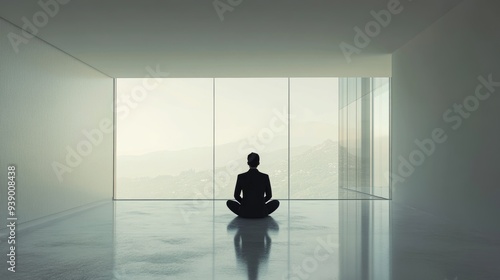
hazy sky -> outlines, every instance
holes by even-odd
[[[134,88],[141,87],[143,79],[118,79],[117,98],[118,117],[117,126],[117,155],[138,155],[156,151],[189,149],[187,148],[213,146],[213,78],[162,79],[160,85],[143,96],[144,98],[133,97]],[[256,136],[264,130],[270,129],[277,135],[287,135],[286,124],[288,111],[288,78],[225,78],[215,80],[215,95],[216,141],[217,145],[239,141],[248,137]],[[290,89],[291,129],[291,145],[316,145],[327,139],[336,140],[338,131],[338,78],[292,78]]]
[[[131,197],[144,195],[143,188],[148,189],[153,198],[159,194],[172,198],[188,198],[194,196],[195,187],[184,188],[184,179],[174,184],[166,179],[165,175],[177,176],[186,171],[199,189],[211,182],[210,175],[215,160],[215,167],[225,171],[236,162],[237,172],[228,176],[215,176],[218,188],[215,195],[218,199],[230,197],[237,173],[245,171],[247,154],[253,150],[261,155],[261,169],[272,176],[273,193],[277,197],[287,197],[289,188],[287,179],[288,139],[290,139],[291,159],[310,153],[304,146],[318,145],[329,139],[338,142],[339,118],[339,78],[292,78],[288,87],[288,78],[219,78],[214,80],[210,78],[174,78],[160,80],[159,87],[137,94],[143,87],[143,79],[117,79],[117,156],[153,154],[142,157],[122,157],[117,164],[118,180],[121,192],[128,193]],[[373,96],[367,95],[363,98],[374,97],[372,114],[374,143],[374,183],[378,186],[387,186],[384,174],[389,170],[389,143],[387,138],[389,131],[389,86],[386,80],[374,80],[377,85]],[[355,156],[359,150],[360,124],[359,113],[361,102],[353,102],[342,110],[349,116],[346,123],[349,136],[348,151]],[[329,173],[316,176],[330,176],[332,182],[337,180],[337,173],[333,172],[338,163],[336,151],[329,155],[326,148],[314,161],[306,161],[307,165],[291,164],[291,174],[317,171],[316,159],[330,166]],[[331,190],[331,185],[298,191],[299,186],[306,186],[311,182],[300,176],[294,176],[290,188],[299,195],[317,198]],[[212,153],[215,116],[215,158]],[[189,150],[185,152],[159,153],[154,152]],[[290,136],[288,130],[288,110],[290,110]],[[152,181],[138,179],[150,177]],[[189,173],[195,170],[201,173]],[[192,148],[206,147],[198,150]],[[127,178],[133,181],[123,181]]]

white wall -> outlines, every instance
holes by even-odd
[[[500,87],[496,87],[490,97],[480,102],[477,110],[469,106],[472,110],[467,118],[458,127],[458,114],[452,112],[448,117],[455,116],[453,120],[445,120],[442,115],[456,103],[461,104],[465,98],[473,105],[473,96],[479,83],[478,76],[488,77],[491,73],[494,81],[500,81],[500,33],[499,2],[483,0],[466,0],[395,53],[393,57],[392,112],[392,148],[393,174],[400,175],[406,172],[398,174],[399,156],[408,159],[411,152],[417,148],[413,140],[429,138],[434,129],[441,128],[447,136],[446,142],[436,145],[435,151],[402,182],[398,182],[394,175],[394,201],[410,206],[458,223],[466,227],[482,231],[500,232],[500,150]],[[480,93],[485,94],[489,91],[482,87]]]
[[[29,39],[27,43],[19,44],[19,53],[15,52],[8,38],[9,33],[22,34],[18,28],[0,19],[0,182],[0,228],[5,228],[7,211],[7,166],[14,163],[17,168],[16,180],[17,184],[16,209],[19,224],[42,217],[98,201],[112,198],[113,141],[112,133],[103,133],[102,141],[96,136],[95,144],[91,145],[92,151],[73,167],[66,163],[67,146],[76,151],[78,145],[89,143],[81,130],[98,129],[100,121],[104,119],[112,121],[113,79],[103,74],[36,38]],[[72,171],[62,174],[60,181],[52,165],[55,161],[67,166]]]

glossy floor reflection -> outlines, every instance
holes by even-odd
[[[500,237],[464,229],[415,210],[387,201],[282,201],[279,209],[271,217],[255,220],[237,218],[225,208],[225,201],[115,201],[59,220],[18,234],[17,273],[10,273],[4,268],[0,273],[0,279],[343,279],[437,279],[500,279]],[[2,253],[6,261],[5,237],[1,237]]]
[[[246,268],[246,273],[249,279],[258,279],[261,265],[266,266],[269,260],[271,250],[272,240],[269,234],[270,231],[279,231],[279,226],[272,216],[262,219],[256,219],[250,220],[237,217],[230,222],[227,228],[229,232],[234,231],[234,250],[236,259],[239,267]]]

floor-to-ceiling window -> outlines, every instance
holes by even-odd
[[[216,198],[232,199],[237,174],[248,171],[247,155],[252,152],[258,153],[260,157],[260,164],[257,168],[262,172],[269,174],[273,192],[273,198],[288,199],[288,157],[287,153],[288,141],[288,78],[223,78],[225,79],[215,79],[215,165],[216,171],[215,190]]]
[[[367,194],[369,198],[389,198],[389,183],[387,177],[389,169],[389,105],[390,95],[388,78],[170,78],[162,80],[153,88],[143,79],[117,79],[116,113],[117,129],[115,199],[232,199],[237,174],[247,170],[246,157],[250,152],[257,152],[262,157],[259,170],[270,175],[274,199],[347,199],[346,192]]]
[[[338,78],[290,78],[290,199],[338,199],[338,127],[339,115],[338,106]]]
[[[390,198],[390,182],[389,177],[390,169],[390,78],[340,78],[339,82],[340,94],[340,120],[339,124],[340,140],[339,156],[340,176],[339,184],[342,189],[381,198]]]
[[[117,101],[116,108],[117,130],[116,165],[116,180],[115,198],[144,198],[153,199],[160,198],[187,199],[195,197],[198,192],[203,192],[204,188],[212,189],[212,176],[213,110],[213,92],[212,79],[162,79],[158,86],[154,88],[146,88],[147,81],[140,79],[119,79],[117,85]]]

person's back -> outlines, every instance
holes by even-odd
[[[272,197],[269,175],[262,173],[255,168],[253,168],[245,173],[238,175],[235,191],[235,197],[241,192],[243,192],[243,197],[241,202],[240,215],[246,217],[262,217],[268,214],[264,203]]]
[[[259,156],[252,152],[248,157],[248,162],[250,169],[245,173],[239,174],[237,180],[235,188],[234,197],[238,202],[227,200],[227,207],[236,214],[242,217],[251,218],[257,218],[264,217],[276,210],[279,205],[279,201],[276,200],[270,201],[272,194],[270,180],[268,175],[257,170],[260,160]],[[240,196],[243,191],[243,198]]]

